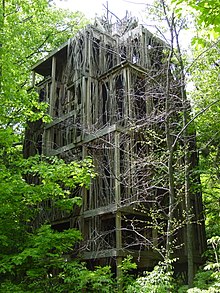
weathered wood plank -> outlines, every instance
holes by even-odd
[[[52,118],[54,114],[55,99],[56,89],[56,58],[54,55],[52,58],[52,62],[51,79],[51,87],[50,98],[50,102],[49,106],[50,106],[49,110],[49,114]]]
[[[117,205],[115,204],[111,204],[106,206],[105,206],[90,210],[84,211],[83,214],[84,218],[87,218],[96,216],[108,213],[115,213],[117,209]]]

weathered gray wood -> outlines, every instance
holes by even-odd
[[[70,111],[69,113],[65,114],[60,117],[54,119],[52,122],[45,125],[45,129],[47,129],[51,128],[56,125],[63,122],[64,121],[69,118],[74,116],[76,114],[76,110],[72,110],[74,111]]]
[[[49,113],[54,120],[45,127],[43,138],[43,153],[47,155],[54,155],[63,156],[79,152],[78,157],[83,159],[88,155],[92,156],[98,175],[93,181],[89,190],[82,190],[83,204],[80,214],[80,228],[87,242],[89,252],[83,255],[87,259],[109,257],[117,257],[117,265],[121,264],[122,258],[128,254],[122,249],[125,241],[122,236],[122,218],[129,215],[137,219],[144,218],[145,213],[137,210],[138,202],[142,204],[150,193],[147,188],[144,195],[137,173],[138,166],[138,155],[144,155],[139,148],[136,137],[138,132],[147,133],[148,128],[137,125],[137,114],[144,113],[141,118],[146,125],[150,116],[155,109],[154,100],[155,93],[161,85],[157,84],[151,96],[147,91],[146,85],[156,84],[159,72],[154,76],[150,58],[153,54],[154,46],[164,45],[162,41],[158,40],[142,26],[129,31],[123,35],[112,36],[101,28],[90,26],[80,32],[63,47],[56,51],[41,63],[37,64],[34,69],[37,73],[41,73],[46,78],[39,86],[46,89],[45,101],[50,103]],[[134,256],[143,258],[142,264],[153,266],[159,258],[149,250],[144,252],[133,253]],[[105,236],[107,231],[102,235],[104,227],[110,216],[109,223],[113,219],[111,240],[112,249],[105,250]],[[146,230],[146,238],[149,236],[156,247],[158,235],[156,229],[152,229],[149,234]],[[145,147],[145,158],[152,153]],[[137,110],[137,104],[144,108],[142,112]],[[155,40],[152,49],[149,45],[151,40]],[[136,82],[142,87],[138,92]],[[54,211],[55,216],[50,218],[55,220],[58,213]],[[143,168],[143,172],[148,172],[147,168]],[[48,68],[50,76],[47,80]],[[150,248],[146,245],[146,249]]]
[[[136,259],[143,260],[145,261],[145,266],[142,262],[142,267],[146,267],[146,262],[149,267],[150,267],[154,266],[151,264],[154,264],[155,265],[160,258],[158,254],[149,250],[147,251],[140,251],[138,252],[130,250],[129,251],[125,250],[110,249],[108,250],[104,250],[89,252],[83,252],[82,258],[85,259],[90,259],[114,257],[126,257],[128,254],[133,256],[135,260]]]
[[[50,102],[49,107],[50,105],[49,111],[49,115],[53,117],[54,113],[53,111],[54,111],[55,96],[56,90],[56,57],[54,56],[52,57],[52,61],[51,78],[51,82],[52,80],[51,87],[50,98]]]
[[[32,71],[31,87],[33,88],[35,86],[36,72],[34,71]]]
[[[115,213],[117,209],[117,205],[115,204],[109,204],[111,205],[101,207],[91,210],[84,211],[83,214],[84,218],[94,217],[95,216],[102,215],[108,213]]]
[[[85,135],[85,137],[83,141],[79,138],[79,140],[76,140],[75,143],[71,143],[60,148],[56,150],[50,150],[50,155],[57,155],[70,150],[74,148],[84,144],[90,142],[103,136],[107,134],[115,131],[116,129],[116,125],[111,125],[113,126],[105,127],[105,128],[100,130],[93,134],[87,135]]]

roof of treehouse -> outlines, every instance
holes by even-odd
[[[57,69],[63,64],[64,60],[66,60],[68,52],[68,46],[75,40],[79,37],[79,34],[83,34],[90,31],[95,31],[99,34],[104,34],[108,38],[114,40],[114,41],[118,39],[123,42],[126,42],[127,39],[133,35],[141,34],[143,33],[148,34],[149,38],[156,40],[156,42],[162,44],[160,45],[167,48],[167,44],[160,39],[154,35],[142,25],[138,25],[138,22],[136,18],[126,15],[122,20],[118,19],[115,23],[112,23],[108,20],[103,17],[101,18],[96,18],[94,25],[89,25],[85,27],[85,28],[81,30],[72,38],[53,51],[42,59],[32,67],[32,71],[34,71],[39,74],[46,77],[50,75],[52,66],[52,57],[57,57]]]

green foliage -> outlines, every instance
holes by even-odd
[[[198,23],[200,27],[199,28],[201,29],[205,27],[209,29],[209,33],[210,37],[212,35],[216,37],[219,36],[220,30],[220,25],[219,27],[220,19],[220,1],[218,0],[208,0],[210,1],[204,0],[197,1],[191,0],[174,0],[171,2],[178,4],[188,4],[186,5],[192,8],[194,13],[196,12],[196,16],[197,22]]]
[[[95,174],[92,170],[93,167],[91,158],[87,158],[80,162],[73,161],[68,164],[66,164],[63,160],[56,157],[45,158],[42,156],[34,156],[36,157],[31,157],[26,160],[22,160],[19,166],[23,171],[23,175],[32,175],[33,177],[37,177],[40,182],[41,183],[35,186],[39,191],[38,196],[40,197],[39,200],[42,200],[44,195],[50,193],[52,197],[57,197],[64,198],[69,195],[71,195],[71,191],[73,191],[75,187],[79,186],[88,188],[90,184],[91,178],[94,178]]]
[[[206,254],[208,256],[208,260],[205,266],[198,271],[194,279],[194,287],[190,289],[187,290],[187,286],[183,286],[179,288],[178,292],[181,293],[186,293],[184,292],[191,293],[216,293],[220,291],[220,266],[219,262],[220,254],[220,238],[219,236],[215,236],[208,240],[209,248]]]
[[[132,271],[136,269],[137,267],[136,263],[132,262],[133,257],[129,255],[127,257],[123,259],[121,265],[118,266],[118,267],[120,270],[121,275],[120,276],[118,279],[118,284],[122,289],[122,293],[128,287],[135,281],[135,278],[133,274],[132,276]]]
[[[214,289],[215,285],[215,283],[217,280],[213,273],[213,271],[199,271],[196,276],[194,282],[195,288],[196,288],[204,290],[209,290],[206,292],[209,292]],[[190,290],[187,291],[190,292]]]
[[[59,9],[52,5],[49,5],[47,0],[35,0],[31,1],[25,0],[14,1],[10,0],[5,0],[1,7],[1,12],[0,55],[0,66],[1,70],[0,81],[0,125],[14,125],[18,128],[28,119],[35,120],[45,115],[46,103],[37,103],[37,96],[35,91],[29,91],[30,85],[30,67],[47,53],[56,48],[64,42],[76,32],[81,27],[85,24],[85,20],[79,12],[72,12]],[[39,111],[33,111],[33,107]]]
[[[208,243],[211,247],[211,249],[213,253],[213,262],[206,266],[205,269],[214,269],[220,272],[220,240],[220,236],[213,236],[212,238],[208,239]]]
[[[153,271],[149,272],[145,272],[145,276],[137,278],[133,284],[129,286],[128,287],[125,292],[128,293],[160,293],[175,292],[174,289],[174,281],[172,276],[172,272],[168,268],[167,264],[161,263],[158,264],[158,265],[154,267]]]
[[[185,0],[172,0],[179,7],[186,7],[190,9],[193,20],[194,18],[195,35],[192,43],[189,69],[190,79],[192,87],[189,91],[193,104],[194,112],[199,112],[207,107],[207,110],[197,117],[196,121],[197,139],[197,144],[200,151],[200,161],[199,172],[200,172],[206,217],[206,230],[208,239],[220,234],[220,220],[219,216],[220,208],[219,201],[220,203],[220,178],[219,174],[220,152],[220,135],[219,128],[220,120],[219,84],[219,75],[220,71],[219,62],[219,44],[220,28],[219,24],[220,18],[220,2],[212,0],[208,1],[204,0],[199,1]]]
[[[79,231],[72,229],[66,230],[61,233],[53,231],[48,225],[44,225],[37,231],[34,234],[30,235],[25,247],[21,252],[4,259],[1,263],[0,269],[0,273],[8,273],[7,276],[9,276],[9,272],[13,276],[12,281],[16,280],[15,284],[20,284],[24,283],[23,287],[32,288],[43,288],[40,286],[49,286],[51,282],[56,283],[57,281],[57,277],[54,270],[59,270],[65,262],[65,254],[73,252],[74,244],[82,238]]]
[[[32,291],[23,290],[21,285],[16,285],[11,282],[12,281],[7,281],[3,283],[2,283],[0,287],[0,292],[2,293],[6,292],[10,293],[8,292],[19,293],[25,293],[23,292],[28,293]]]
[[[23,160],[19,155],[16,161],[11,147],[9,156],[7,156],[8,160],[7,168],[2,162],[1,169],[5,171],[0,173],[0,191],[1,195],[0,200],[0,217],[1,221],[0,226],[0,247],[1,251],[0,258],[0,274],[2,279],[15,280],[15,284],[19,284],[24,276],[27,280],[40,279],[39,283],[48,281],[47,276],[49,270],[59,269],[61,265],[64,261],[62,255],[73,250],[75,243],[81,239],[79,231],[73,230],[68,230],[61,233],[55,232],[47,226],[43,226],[37,231],[31,232],[30,228],[28,224],[37,216],[38,210],[38,206],[42,201],[50,199],[55,203],[62,201],[62,209],[66,206],[65,201],[67,201],[69,211],[73,209],[74,205],[80,203],[80,198],[71,197],[71,193],[76,186],[88,186],[91,178],[95,175],[92,172],[92,163],[90,158],[80,162],[73,162],[69,164],[65,164],[62,160],[55,158],[48,158],[44,159],[38,156]],[[30,184],[24,180],[24,176],[31,176],[38,179],[38,184]],[[61,172],[64,170],[65,174]]]
[[[49,200],[51,204],[70,212],[76,204],[80,204],[81,200],[80,194],[75,198],[73,192],[76,187],[88,187],[93,176],[91,159],[89,158],[81,162],[73,162],[68,164],[57,158],[46,158],[42,156],[37,156],[24,160],[22,156],[22,142],[24,127],[27,120],[33,121],[42,118],[44,122],[48,120],[46,103],[38,103],[38,96],[34,90],[30,90],[30,69],[32,65],[46,54],[61,44],[74,34],[77,30],[85,24],[85,20],[81,14],[57,9],[49,0],[36,0],[32,1],[24,0],[4,0],[0,9],[0,45],[0,167],[0,264],[1,292],[32,292],[32,285],[35,292],[51,292],[47,288],[55,286],[57,277],[53,270],[59,269],[64,262],[64,253],[72,252],[76,242],[81,239],[79,231],[69,230],[59,233],[54,231],[48,226],[43,226],[37,231],[31,228],[31,224],[40,211],[39,206],[44,200]]]
[[[73,293],[81,292],[82,290],[86,292],[97,292],[110,293],[115,291],[115,287],[116,283],[111,272],[111,267],[107,266],[103,267],[98,267],[93,271],[88,270],[83,263],[71,262],[65,264],[63,272],[59,275],[61,276],[64,282],[63,288],[67,291]]]
[[[199,1],[198,5],[193,4],[190,0],[190,5],[200,13],[196,23],[199,37],[194,38],[192,46],[193,62],[190,67],[191,80],[193,84],[193,88],[190,94],[193,101],[194,111],[198,112],[207,107],[210,108],[196,119],[197,139],[198,147],[200,150],[200,167],[199,169],[201,177],[203,196],[206,212],[206,225],[207,237],[210,238],[214,235],[219,235],[220,231],[220,223],[219,216],[220,208],[219,204],[220,196],[219,190],[220,184],[219,177],[219,170],[220,154],[219,150],[220,144],[219,125],[220,123],[219,116],[219,74],[220,72],[218,63],[219,57],[219,49],[218,40],[219,34],[218,30],[219,26],[215,22],[216,15],[211,13],[220,9],[216,5],[216,1]],[[211,107],[208,106],[214,103]]]
[[[185,292],[190,293],[218,293],[220,289],[220,283],[219,281],[220,275],[219,273],[215,273],[212,271],[199,271],[196,275],[195,277],[194,284],[195,287],[188,289],[188,291],[185,287],[185,290],[178,290],[179,293]]]

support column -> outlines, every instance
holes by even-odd
[[[55,102],[56,85],[56,57],[54,56],[52,57],[52,61],[51,78],[51,84],[50,99],[49,103],[50,103],[49,111],[49,115],[53,117],[53,114]]]
[[[121,203],[120,184],[120,135],[117,131],[113,134],[115,135],[114,140],[115,146],[114,159],[114,163],[115,183],[115,200],[117,208],[115,221],[116,231],[116,248],[117,254],[121,252],[122,247],[121,220],[121,212],[117,210],[120,207]],[[117,268],[116,267],[117,278],[120,278],[121,274],[121,269],[118,267],[120,266],[122,261],[122,257],[121,256],[117,256],[116,264]]]
[[[35,79],[36,75],[35,71],[32,71],[32,76],[31,87],[33,88],[35,85]]]
[[[121,253],[120,252],[122,248],[122,240],[121,227],[122,229],[121,222],[121,212],[116,212],[116,244],[116,249],[117,253]],[[116,270],[117,278],[119,279],[121,276],[122,272],[120,266],[122,262],[122,258],[121,256],[117,256],[116,263]]]
[[[51,81],[51,84],[49,102],[49,114],[53,119],[55,101],[56,87],[56,58],[54,55],[52,58]],[[54,131],[53,127],[52,127],[45,130],[45,134],[44,138],[45,142],[45,154],[47,155],[49,154],[52,147],[53,139],[53,135]]]
[[[84,211],[86,210],[87,204],[87,191],[85,187],[82,187],[82,204],[80,214],[80,231],[82,234],[84,238],[85,236],[85,228]],[[82,148],[82,159],[85,159],[87,155],[87,149],[85,145]]]
[[[114,165],[115,183],[115,202],[118,208],[121,204],[121,200],[120,187],[120,133],[116,131],[115,130],[114,137],[115,135],[114,140],[115,147],[114,156]]]

